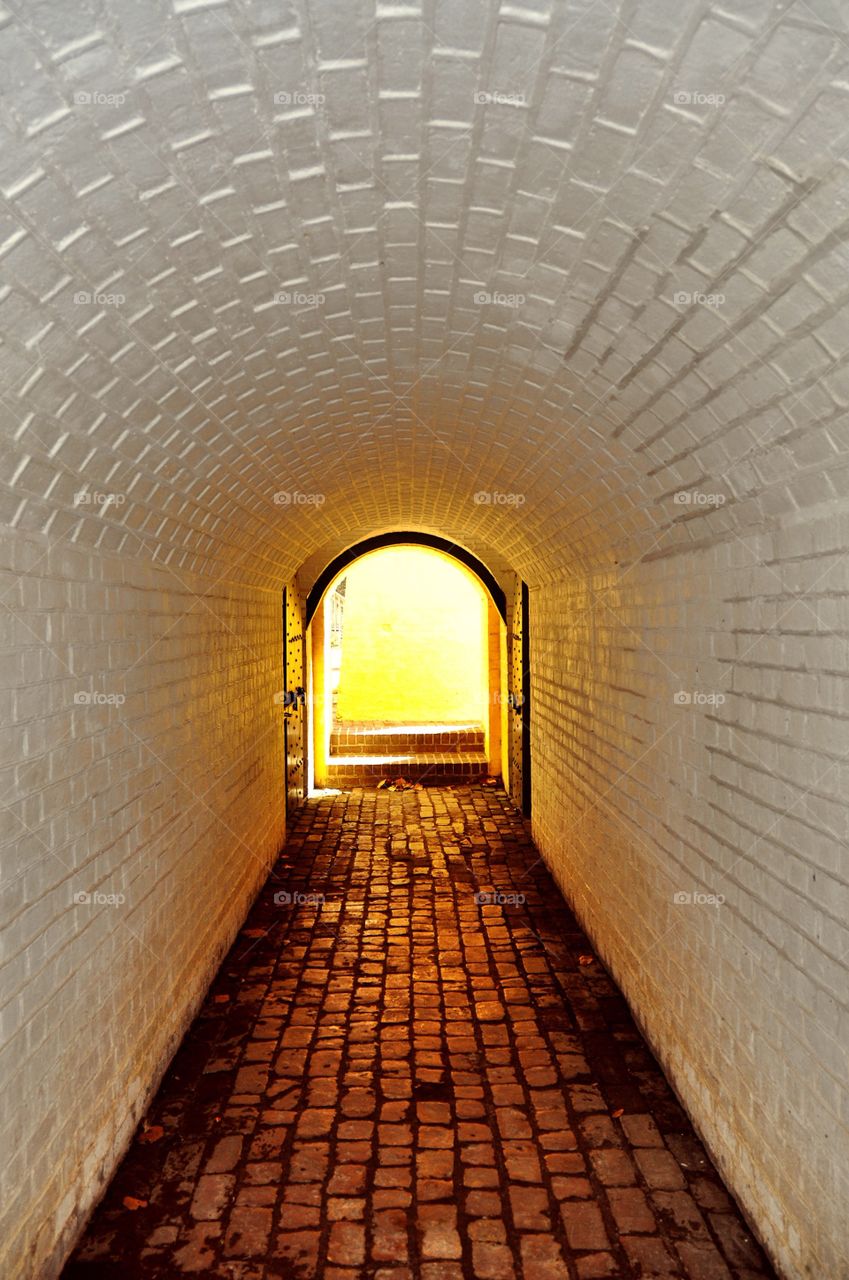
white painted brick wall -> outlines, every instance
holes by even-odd
[[[614,974],[730,1186],[788,1277],[843,1276],[849,1262],[845,1215],[849,1192],[849,1096],[846,994],[849,953],[849,865],[845,856],[849,687],[845,638],[849,617],[849,513],[822,521],[789,523],[785,531],[540,588],[531,594],[534,826],[536,838],[609,969]],[[722,896],[723,904],[675,903],[675,894]],[[683,691],[694,701],[676,705],[674,694]]]
[[[130,889],[156,901],[146,869],[126,869],[144,843],[185,868],[211,835],[203,809],[188,822],[181,785],[141,745],[105,728],[67,739],[67,660],[86,680],[129,663],[181,613],[186,590],[205,591],[278,664],[279,588],[302,566],[385,528],[421,528],[455,539],[533,585],[540,635],[555,647],[537,672],[538,832],[553,859],[589,858],[566,835],[584,792],[597,798],[580,829],[609,882],[573,887],[579,906],[738,1190],[792,1279],[844,1272],[831,1167],[847,1137],[828,1071],[848,1029],[833,939],[841,901],[842,766],[818,784],[819,763],[842,750],[845,650],[841,592],[810,591],[819,622],[791,599],[847,541],[835,516],[847,501],[846,224],[849,34],[841,7],[828,0],[683,0],[412,1],[306,0],[300,5],[161,0],[51,5],[5,0],[0,11],[0,519],[20,540],[16,572],[42,537],[54,544],[50,569],[11,591],[17,617],[0,616],[15,663],[3,706],[2,767],[20,788],[20,818],[82,859],[96,830],[95,876],[107,877],[116,856]],[[135,668],[132,723],[195,776],[217,778],[232,762],[231,722],[214,723],[230,682],[256,700],[267,681],[231,632],[207,653],[213,617],[200,605]],[[10,890],[39,1001],[82,1000],[43,965],[79,972],[54,902],[64,881],[16,816],[1,814],[29,876],[26,904]],[[657,941],[658,971],[639,961],[638,927],[661,938],[671,875],[717,875],[759,831],[766,866],[746,858],[724,914],[740,931],[693,913],[678,926],[713,984],[694,994],[692,952]],[[116,1146],[91,1126],[53,1130],[51,1160],[14,1146],[15,1213],[44,1187],[73,1188],[81,1144]],[[734,692],[717,717],[682,719],[668,704],[669,674],[645,645],[699,689],[733,669]],[[259,804],[271,766],[244,793],[212,792],[262,860],[280,832]],[[220,865],[235,857],[242,901],[208,936],[209,957],[230,933],[254,883],[235,846],[214,845]],[[128,997],[110,966],[108,1035],[144,1041],[151,1019],[120,1023]],[[765,1029],[756,1019],[778,989],[809,1011]],[[110,958],[120,931],[111,916],[83,933]],[[3,1033],[22,1017],[18,972],[9,967]],[[32,1040],[56,1039],[55,1006],[35,1003]],[[45,1218],[40,1257],[53,1252],[71,1209]],[[570,613],[590,588],[610,591],[588,624]],[[721,494],[721,506],[676,503],[679,490]],[[778,1121],[777,1077],[802,1119]],[[782,806],[813,785],[803,809],[770,826]],[[779,1146],[800,1129],[808,1166]],[[520,495],[522,506],[475,501],[479,492]],[[121,505],[77,501],[80,493],[120,492]],[[818,1127],[812,1095],[844,1128]],[[111,1101],[128,1083],[119,1064],[105,1089]],[[35,1228],[22,1213],[0,1239]],[[165,1052],[151,1041],[147,1081]],[[683,1014],[697,1006],[714,1039]],[[753,1092],[754,1063],[772,1087]],[[612,856],[629,872],[613,888]],[[773,947],[775,962],[740,948]]]
[[[10,71],[0,160],[3,365],[9,458],[0,485],[0,515],[17,527],[66,535],[80,546],[167,557],[172,567],[217,572],[224,563],[256,583],[285,580],[336,531],[341,538],[404,524],[493,544],[529,582],[643,552],[642,531],[683,547],[847,491],[847,469],[823,471],[846,454],[839,431],[823,436],[816,460],[804,455],[800,428],[835,422],[845,408],[845,191],[849,178],[842,142],[849,51],[838,13],[823,0],[788,7],[773,0],[721,9],[648,0],[602,6],[569,4],[376,6],[369,0],[313,0],[298,15],[263,5],[108,1],[109,22],[84,5],[68,15],[13,0],[0,21],[0,62]],[[725,477],[727,510],[677,522],[668,495],[706,473]],[[471,504],[476,489],[509,489],[519,473],[532,500],[509,529],[496,510]],[[120,488],[127,503],[102,512],[74,504],[83,471],[87,485]],[[294,526],[273,500],[280,490],[325,496],[325,508],[303,507]],[[718,307],[674,302],[679,293],[725,299]],[[478,299],[520,296],[515,307]]]
[[[0,1151],[0,1277],[51,1277],[110,1174],[283,839],[282,710],[272,697],[281,687],[281,595],[208,580],[202,582],[140,560],[103,557],[48,541],[0,539],[0,629],[3,675],[2,793],[0,1025]],[[74,903],[80,893],[113,895],[125,901]],[[123,703],[79,704],[80,695],[126,699]]]

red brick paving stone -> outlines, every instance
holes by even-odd
[[[504,1007],[500,1002],[494,1001],[485,1001],[475,1005],[474,1010],[474,1015],[479,1022],[494,1022],[502,1020],[505,1015],[505,1011]]]
[[[342,1221],[333,1223],[330,1233],[327,1256],[330,1262],[341,1264],[361,1265],[365,1259],[365,1229],[361,1224],[350,1222]]]
[[[453,1181],[446,1179],[421,1179],[417,1182],[416,1191],[418,1201],[427,1202],[454,1198],[454,1186]]]
[[[505,1244],[507,1240],[507,1232],[505,1222],[500,1218],[479,1218],[468,1223],[467,1230],[469,1240],[490,1243]]]
[[[457,1216],[456,1206],[451,1205],[432,1204],[419,1207],[418,1224],[421,1235],[421,1250],[423,1258],[453,1260],[462,1257],[462,1243],[456,1226]]]
[[[236,1180],[234,1176],[221,1174],[203,1175],[199,1180],[190,1207],[191,1216],[195,1219],[206,1221],[219,1219],[223,1214],[232,1195]]]
[[[521,1085],[503,1085],[493,1085],[492,1090],[494,1101],[497,1107],[507,1106],[511,1104],[517,1104],[524,1107],[525,1099],[524,1091]]]
[[[750,1268],[759,1272],[762,1265],[762,1257],[748,1230],[741,1219],[735,1215],[710,1213],[709,1217],[710,1223],[719,1240],[726,1257],[733,1267]]]
[[[467,1194],[465,1204],[466,1213],[471,1216],[486,1217],[493,1217],[500,1216],[502,1211],[502,1202],[501,1197],[497,1192],[478,1190]]]
[[[622,1275],[619,1264],[611,1253],[606,1252],[600,1253],[586,1254],[574,1262],[579,1280],[604,1280],[609,1277],[618,1277]]]
[[[686,1274],[692,1280],[731,1280],[731,1273],[717,1248],[713,1244],[691,1243],[684,1241],[677,1241],[675,1247]]]
[[[650,1188],[661,1190],[675,1190],[684,1188],[686,1183],[682,1170],[672,1155],[665,1150],[645,1149],[635,1149],[634,1154],[641,1173]]]
[[[328,1185],[329,1194],[346,1195],[354,1195],[363,1191],[366,1183],[366,1170],[364,1166],[352,1165],[344,1165],[334,1169]]]
[[[373,1230],[373,1241],[371,1251],[372,1258],[377,1261],[405,1262],[408,1257],[408,1215],[401,1209],[383,1211],[375,1213],[372,1220]]]
[[[498,1171],[493,1167],[467,1167],[463,1172],[463,1182],[466,1187],[479,1188],[486,1188],[499,1186],[500,1180]]]
[[[175,1226],[163,1226],[154,1230],[148,1238],[147,1244],[153,1247],[176,1242],[179,1234],[179,1229]]]
[[[417,1106],[417,1113],[419,1121],[423,1124],[437,1124],[442,1125],[451,1123],[451,1109],[448,1104],[436,1102],[419,1102]]]
[[[523,1276],[525,1280],[568,1280],[568,1271],[559,1246],[555,1240],[540,1236],[534,1237],[523,1237],[520,1243]]]
[[[301,1140],[327,1136],[331,1130],[335,1117],[335,1111],[330,1109],[310,1108],[301,1113],[296,1126],[296,1138]]]
[[[476,1280],[514,1280],[515,1274],[512,1252],[507,1246],[482,1242],[474,1242],[472,1249],[473,1267]]]
[[[410,1192],[400,1188],[396,1189],[381,1189],[375,1188],[371,1198],[372,1205],[375,1210],[395,1208],[408,1208],[413,1200]]]
[[[695,1243],[702,1243],[709,1240],[710,1236],[704,1219],[696,1203],[686,1191],[653,1191],[651,1197],[658,1220],[667,1228],[667,1232],[673,1239],[690,1239]]]
[[[307,802],[293,817],[289,843],[247,926],[262,940],[248,951],[243,932],[215,984],[215,995],[232,982],[231,1001],[206,1005],[145,1119],[166,1129],[167,1142],[132,1147],[63,1280],[99,1280],[104,1273],[157,1280],[202,1273],[215,1280],[619,1280],[768,1280],[770,1273],[633,1025],[623,1021],[622,1008],[600,964],[582,969],[576,957],[590,950],[515,815],[499,792],[461,788],[392,795],[364,792]],[[323,893],[335,912],[332,928],[306,911],[280,914],[271,897],[280,881]],[[527,903],[507,911],[473,903],[474,886],[521,887]],[[150,1213],[129,1214],[120,1203],[127,1194],[151,1200]]]
[[[266,1130],[259,1133],[255,1136],[250,1145],[249,1158],[254,1161],[261,1161],[279,1157],[281,1149],[286,1139],[286,1130]]]
[[[734,1213],[734,1204],[722,1185],[714,1177],[696,1177],[690,1181],[690,1189],[694,1198],[703,1210],[721,1213]]]
[[[544,1188],[517,1186],[511,1186],[509,1194],[513,1221],[519,1230],[551,1231],[551,1221],[548,1211],[548,1194]]]
[[[341,1110],[344,1115],[350,1117],[363,1118],[369,1116],[374,1112],[376,1103],[375,1096],[372,1091],[362,1088],[352,1088],[343,1098],[341,1104]]]
[[[374,1187],[389,1187],[393,1188],[412,1187],[412,1174],[411,1170],[396,1165],[390,1169],[374,1169]]]
[[[259,1186],[264,1185],[278,1185],[282,1178],[282,1162],[258,1162],[246,1164],[244,1171],[244,1176],[246,1181],[253,1185]]]
[[[572,1175],[585,1173],[587,1166],[586,1159],[578,1152],[548,1152],[544,1157],[544,1163],[547,1170],[553,1174],[567,1174]]]
[[[620,1122],[626,1137],[630,1144],[635,1147],[650,1147],[661,1148],[665,1145],[661,1134],[651,1116],[643,1114],[622,1115]]]
[[[551,1179],[552,1190],[558,1200],[573,1199],[587,1199],[593,1197],[593,1187],[587,1178],[576,1176],[558,1176]]]
[[[655,1236],[624,1236],[619,1238],[632,1267],[641,1280],[678,1280],[681,1274],[679,1265],[662,1240]]]
[[[610,1117],[606,1115],[590,1115],[581,1117],[578,1127],[580,1135],[588,1148],[599,1148],[607,1146],[623,1146],[623,1136],[621,1131]]]
[[[625,1151],[617,1148],[605,1148],[590,1153],[591,1162],[595,1173],[600,1182],[607,1187],[634,1186],[637,1182],[635,1165]]]
[[[329,1154],[329,1147],[327,1143],[296,1147],[291,1158],[289,1173],[289,1181],[306,1183],[322,1181],[326,1173]]]
[[[276,1203],[277,1195],[277,1188],[273,1186],[254,1187],[248,1186],[238,1192],[236,1202],[239,1207],[267,1207],[272,1206]]]
[[[347,1198],[337,1197],[328,1199],[326,1203],[327,1218],[331,1221],[358,1221],[364,1218],[365,1198]]]
[[[460,1160],[465,1164],[474,1166],[495,1167],[496,1162],[495,1147],[484,1144],[473,1144],[459,1148]]]
[[[272,1223],[272,1214],[270,1209],[262,1208],[243,1208],[237,1207],[231,1212],[226,1233],[224,1251],[226,1256],[246,1258],[261,1257],[267,1250]]]
[[[532,1131],[525,1112],[516,1108],[508,1107],[499,1107],[497,1113],[497,1120],[499,1131],[502,1137],[508,1139],[525,1139],[531,1137]]]
[[[214,1257],[214,1246],[222,1230],[220,1223],[214,1222],[204,1222],[191,1229],[185,1242],[173,1253],[173,1264],[180,1272],[191,1273],[208,1271]]]
[[[622,1234],[652,1232],[657,1229],[656,1221],[644,1193],[638,1188],[610,1188],[607,1194],[608,1202],[618,1230]]]
[[[222,1138],[217,1142],[212,1154],[204,1166],[204,1173],[209,1174],[230,1173],[238,1162],[242,1152],[243,1138],[239,1135],[229,1135]]]
[[[536,1147],[531,1142],[504,1142],[503,1147],[504,1156],[508,1174],[511,1180],[530,1183],[538,1183],[542,1181],[540,1162]]]
[[[283,1232],[277,1238],[275,1253],[289,1260],[297,1275],[312,1276],[316,1274],[320,1236],[319,1231],[303,1231],[299,1232]]]
[[[282,1273],[274,1268],[270,1269],[262,1262],[258,1264],[242,1261],[229,1261],[225,1264],[227,1280],[282,1280]]]
[[[599,1207],[595,1203],[572,1201],[564,1201],[561,1205],[561,1213],[568,1242],[571,1249],[576,1251],[587,1250],[609,1250],[610,1244]]]
[[[453,1129],[441,1126],[423,1125],[419,1127],[417,1140],[420,1147],[442,1149],[453,1148],[455,1141],[455,1134]]]

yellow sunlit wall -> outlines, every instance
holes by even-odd
[[[341,664],[337,714],[341,720],[402,722],[471,721],[487,724],[488,709],[487,597],[474,576],[448,557],[424,548],[399,546],[386,548],[358,560],[347,572]]]

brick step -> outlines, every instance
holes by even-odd
[[[446,724],[349,725],[334,727],[330,739],[330,753],[332,757],[371,755],[417,754],[438,751],[442,753],[456,752],[463,753],[483,751],[485,740],[483,727],[478,724]]]
[[[480,781],[488,775],[488,761],[483,751],[417,751],[407,753],[347,755],[332,757],[328,761],[327,786],[336,788],[355,787],[374,787],[383,778],[394,779],[401,776],[413,782],[422,781],[429,785],[442,785],[458,782]]]

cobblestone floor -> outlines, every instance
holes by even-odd
[[[589,1280],[594,1277],[748,1280],[772,1275],[605,972],[545,870],[521,820],[499,790],[469,787],[392,793],[368,791],[310,800],[296,817],[287,848],[206,999],[138,1135],[64,1276],[66,1280],[180,1276],[197,1273],[228,1280],[277,1280],[315,1276],[327,1280]],[[480,903],[475,894],[503,895],[503,900]]]

